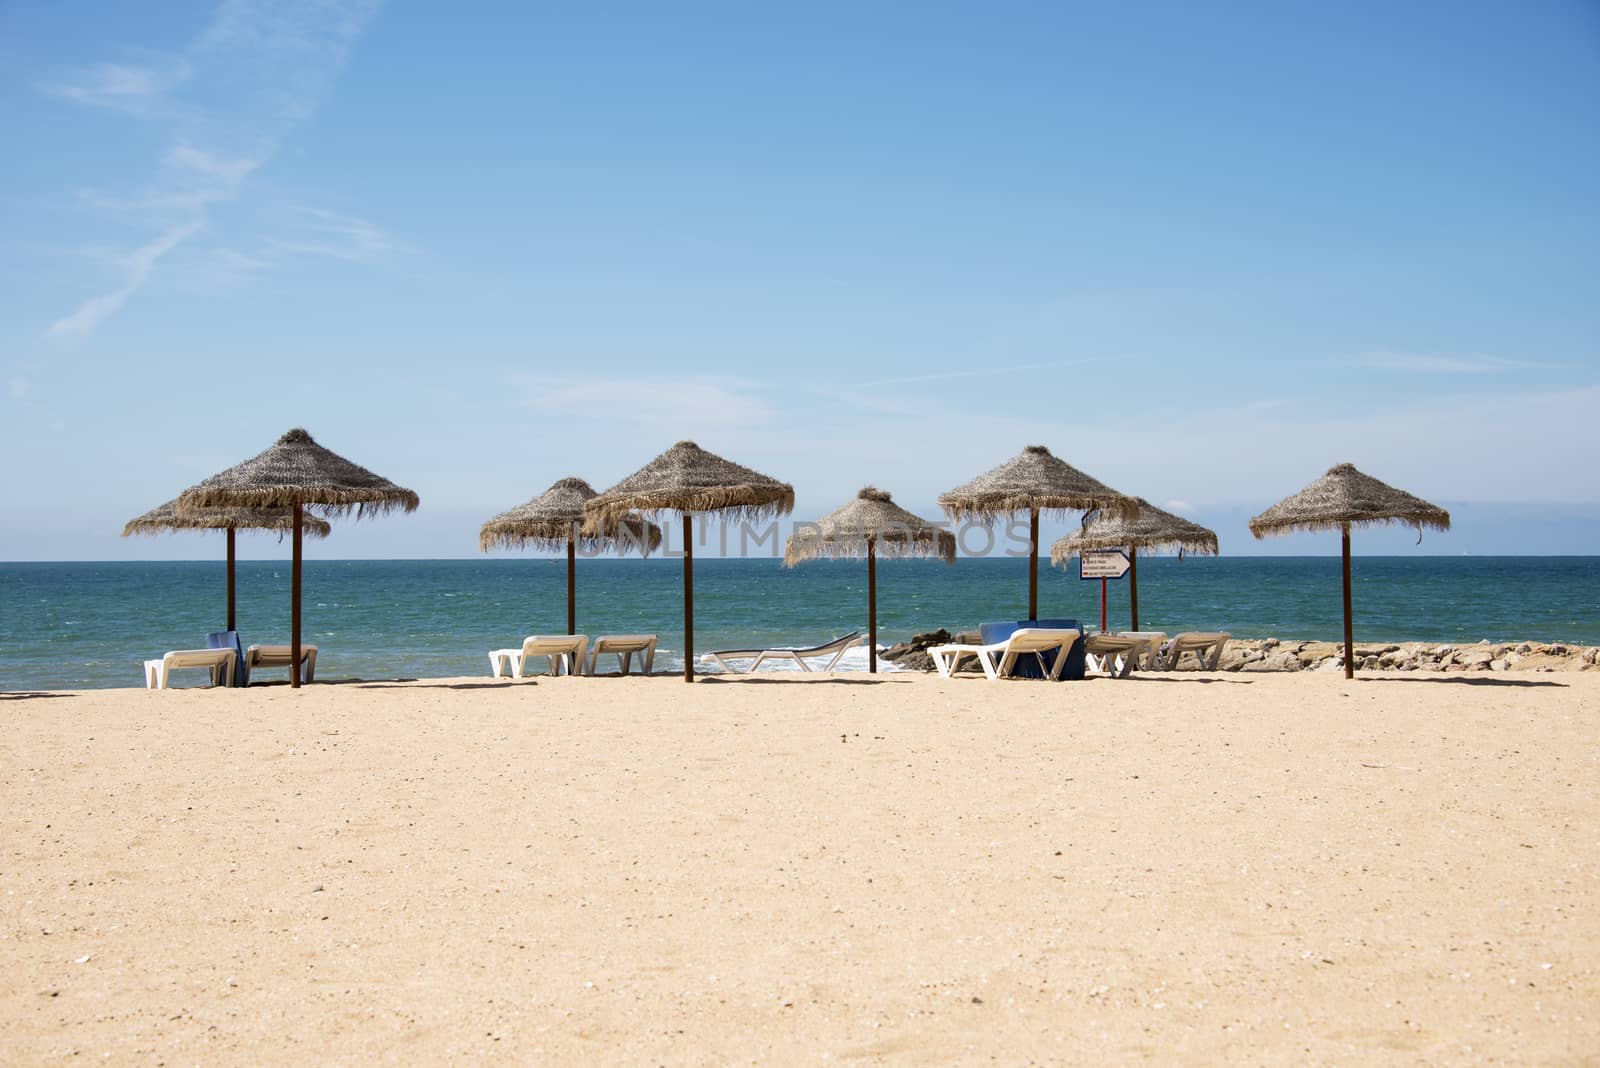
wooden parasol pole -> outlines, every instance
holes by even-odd
[[[1342,525],[1342,555],[1345,677],[1353,680],[1353,634],[1352,611],[1351,544],[1349,523]]]
[[[1137,550],[1135,546],[1129,546],[1129,552],[1130,572],[1129,576],[1130,586],[1130,599],[1132,630],[1136,632],[1139,630],[1139,617],[1137,587]]]
[[[869,625],[869,673],[875,674],[877,669],[877,632],[875,538],[870,536],[867,539],[868,555]]]
[[[227,630],[236,632],[236,594],[235,575],[236,553],[236,529],[230,526],[226,531],[227,565]]]
[[[569,536],[567,544],[567,611],[568,635],[576,635],[575,594],[575,544],[573,538]]]
[[[694,682],[693,623],[693,574],[692,551],[692,518],[690,513],[684,513],[682,519],[684,543],[683,571],[684,581],[684,605],[685,649],[684,680],[687,684]]]
[[[1028,620],[1038,620],[1037,605],[1039,531],[1039,514],[1037,509],[1030,509],[1030,548],[1029,571],[1029,599]]]
[[[298,500],[293,504],[292,558],[291,581],[292,585],[291,602],[291,688],[299,688],[301,684],[300,671],[302,645],[301,640],[301,616],[302,612],[301,591],[302,569],[302,504]]]

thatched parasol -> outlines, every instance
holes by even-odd
[[[1397,521],[1417,528],[1419,539],[1424,528],[1446,531],[1450,528],[1449,512],[1361,472],[1349,463],[1337,465],[1299,493],[1283,500],[1252,519],[1248,525],[1255,538],[1301,530],[1318,531],[1337,529],[1342,532],[1342,552],[1345,676],[1353,679],[1353,641],[1350,534],[1351,528]]]
[[[236,530],[276,530],[280,537],[289,530],[294,517],[290,509],[260,509],[224,508],[202,509],[179,514],[175,498],[131,520],[125,526],[121,536],[150,535],[181,530],[201,530],[224,529],[226,533],[227,568],[227,630],[236,630]],[[331,526],[323,519],[308,515],[301,518],[304,531],[314,537],[325,538],[331,533]]]
[[[1176,549],[1179,554],[1219,555],[1218,540],[1215,532],[1152,505],[1143,498],[1135,498],[1141,509],[1136,518],[1098,513],[1087,515],[1081,531],[1059,539],[1051,548],[1052,564],[1063,566],[1083,550],[1118,548],[1127,548],[1130,564],[1130,606],[1133,631],[1139,631],[1137,584],[1138,550],[1157,551]]]
[[[479,548],[484,552],[497,547],[511,548],[565,549],[567,558],[567,600],[568,634],[576,634],[575,588],[576,552],[580,545],[588,552],[620,547],[622,553],[636,546],[644,556],[658,547],[663,537],[660,527],[637,515],[626,516],[606,532],[583,533],[584,503],[598,495],[585,480],[573,477],[560,479],[541,495],[484,523],[480,531]]]
[[[304,429],[290,429],[270,448],[251,459],[223,471],[182,493],[176,503],[180,516],[195,509],[226,507],[268,508],[285,507],[292,510],[291,629],[291,685],[300,686],[301,626],[302,523],[305,505],[318,505],[325,514],[340,515],[354,511],[357,517],[394,510],[414,511],[420,503],[415,492],[398,486],[318,445]]]
[[[1130,516],[1137,514],[1136,502],[1055,457],[1044,445],[1029,445],[1021,454],[967,483],[941,495],[937,501],[952,520],[990,523],[1001,517],[1026,511],[1030,515],[1029,619],[1037,619],[1038,522],[1040,514],[1057,514],[1095,510]]]
[[[889,493],[869,486],[860,490],[856,498],[792,535],[788,540],[784,562],[788,568],[818,556],[856,558],[864,554],[867,559],[869,606],[869,673],[877,672],[876,559],[880,549],[885,557],[937,557],[952,565],[955,557],[955,535],[893,504]]]
[[[585,504],[586,528],[603,529],[635,510],[650,514],[674,511],[682,513],[684,548],[685,682],[693,682],[692,513],[713,511],[729,513],[744,519],[760,519],[792,511],[794,495],[792,486],[707,452],[691,441],[681,441],[630,476]]]

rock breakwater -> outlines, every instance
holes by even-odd
[[[1600,647],[1531,641],[1492,643],[1486,640],[1471,644],[1399,643],[1356,643],[1353,649],[1356,670],[1369,671],[1426,672],[1554,672],[1600,670]],[[1269,638],[1261,639],[1230,639],[1218,665],[1222,671],[1252,672],[1334,671],[1343,669],[1343,645],[1337,642]],[[942,629],[917,635],[882,652],[882,657],[907,670],[933,671],[929,647],[949,642],[978,643],[977,632],[955,633]]]

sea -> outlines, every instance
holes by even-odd
[[[303,570],[303,641],[319,645],[318,677],[380,679],[488,675],[488,649],[520,644],[523,636],[566,631],[566,560],[565,559],[307,561]],[[209,561],[0,563],[0,691],[140,687],[143,660],[171,649],[200,647],[226,623],[225,564]],[[1600,645],[1600,557],[1376,557],[1353,560],[1355,639],[1452,643],[1523,640]],[[1322,557],[1150,557],[1137,562],[1142,629],[1228,631],[1237,636],[1337,640],[1342,630],[1340,560]],[[868,625],[865,562],[819,560],[786,570],[778,560],[705,558],[694,560],[695,651],[786,644],[810,645]],[[1027,616],[1027,560],[1008,558],[962,558],[952,565],[922,560],[885,560],[878,563],[879,641],[886,645],[941,627],[954,631]],[[654,632],[661,637],[655,670],[681,670],[684,657],[681,560],[596,558],[577,562],[577,623],[582,634]],[[237,569],[237,625],[244,644],[289,641],[290,569],[287,562],[247,561]],[[1039,614],[1100,626],[1102,584],[1040,562]],[[1107,623],[1112,630],[1129,627],[1128,581],[1107,582]],[[864,671],[867,652],[858,648],[841,667]]]

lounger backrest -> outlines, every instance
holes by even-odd
[[[248,666],[238,631],[226,630],[217,632],[211,632],[208,636],[207,647],[215,649],[232,649],[235,653],[234,669],[232,686],[244,686],[248,684]]]
[[[861,637],[860,632],[853,632],[823,645],[815,647],[811,650],[801,650],[805,652],[824,653],[834,651],[855,641]]]
[[[1018,653],[1041,651],[1059,648],[1070,634],[1070,640],[1075,641],[1079,635],[1078,631],[1040,628],[1023,628],[1015,632],[1008,640],[1010,649]]]

